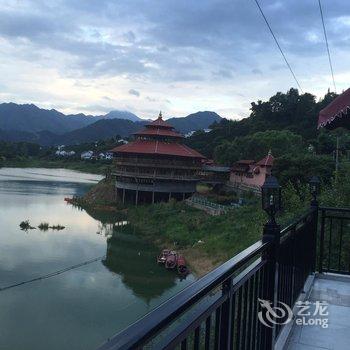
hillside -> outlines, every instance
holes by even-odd
[[[332,101],[337,96],[333,93],[327,93],[324,98],[317,102],[316,97],[308,93],[299,94],[297,90],[292,88],[285,93],[278,92],[267,101],[259,101],[251,103],[251,113],[249,117],[238,121],[223,119],[213,125],[213,130],[209,133],[198,132],[190,138],[186,140],[187,144],[208,157],[216,157],[218,161],[223,160],[224,156],[223,151],[230,152],[230,157],[225,157],[231,161],[239,160],[237,158],[251,159],[249,155],[268,151],[259,149],[258,144],[252,144],[250,149],[247,147],[248,141],[252,138],[254,134],[266,132],[270,130],[281,131],[287,131],[300,136],[304,145],[314,142],[320,134],[316,129],[319,111]]]
[[[40,108],[33,104],[2,103],[0,106],[0,129],[7,140],[27,141],[38,138],[35,135],[23,134],[21,138],[21,133],[35,133],[43,131],[48,131],[57,134],[61,134],[85,127],[102,119],[124,119],[134,121],[141,121],[141,119],[131,112],[114,110],[105,115],[97,116],[86,115],[82,113],[66,115],[53,109],[49,110]],[[9,132],[8,136],[5,132]]]
[[[191,114],[185,117],[179,118],[171,118],[166,120],[172,125],[179,131],[182,133],[187,133],[191,131],[206,129],[215,122],[218,122],[222,119],[217,113],[209,111],[202,111],[204,112],[199,112]]]
[[[66,145],[87,142],[91,142],[95,141],[110,138],[119,135],[122,137],[126,137],[140,129],[140,124],[124,119],[107,119],[105,120],[100,120],[94,123],[87,126],[56,137],[55,139],[55,143],[66,144]]]
[[[119,135],[123,137],[127,137],[141,128],[146,121],[141,119],[131,112],[114,110],[102,116],[93,116],[82,114],[66,115],[55,110],[48,110],[39,108],[33,104],[20,105],[13,103],[4,103],[0,105],[0,140],[14,142],[28,142],[37,143],[44,146],[48,146],[62,144],[73,144],[101,140]],[[197,112],[186,117],[178,118],[172,118],[168,120],[176,129],[183,133],[195,130],[207,129],[214,122],[221,120],[220,116],[213,112]]]
[[[67,116],[53,109],[49,110],[39,108],[33,104],[25,104],[21,105],[13,103],[2,103],[0,106],[0,129],[6,131],[28,132],[33,133],[45,130],[59,134],[73,130],[87,125],[96,121],[95,118],[88,117],[82,114],[80,115],[75,115]]]
[[[131,112],[125,111],[114,110],[110,112],[103,116],[103,118],[108,119],[124,119],[136,122],[142,121],[143,120]]]

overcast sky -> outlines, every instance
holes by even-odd
[[[241,118],[249,115],[250,102],[267,98],[278,91],[284,91],[296,85],[281,56],[253,0],[144,0],[50,0],[16,1],[0,0],[0,102],[34,103],[43,108],[55,108],[65,113],[78,112],[98,114],[114,109],[128,110],[144,118],[154,117],[161,109],[165,117],[182,116],[200,110],[213,110],[228,118]],[[260,0],[261,5],[304,91],[323,96],[332,85],[317,0]],[[350,0],[323,0],[323,7],[338,92],[349,87],[350,73]]]

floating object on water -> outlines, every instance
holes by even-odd
[[[49,223],[43,222],[39,224],[38,227],[41,231],[47,231],[49,228]]]
[[[186,261],[185,261],[184,257],[179,255],[177,258],[177,270],[180,275],[184,276],[188,274],[189,272],[189,271],[186,265]]]
[[[59,225],[60,224],[56,225],[50,226],[48,227],[51,228],[53,230],[61,230],[65,229],[65,226]]]
[[[31,226],[29,220],[24,220],[26,221],[22,221],[19,226],[20,226],[21,230],[28,231],[26,230],[32,229],[36,229],[36,227]]]

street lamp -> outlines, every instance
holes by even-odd
[[[318,205],[317,198],[317,197],[320,192],[320,181],[318,177],[313,175],[309,182],[309,189],[312,196],[311,206],[316,206]]]
[[[281,208],[281,187],[277,180],[274,176],[270,176],[266,178],[264,183],[261,188],[262,190],[262,208],[269,216],[269,220],[268,224],[276,224],[275,219],[275,215]]]

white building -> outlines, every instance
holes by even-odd
[[[81,159],[87,160],[92,159],[93,155],[93,151],[84,151],[86,152],[82,152],[81,155]]]

